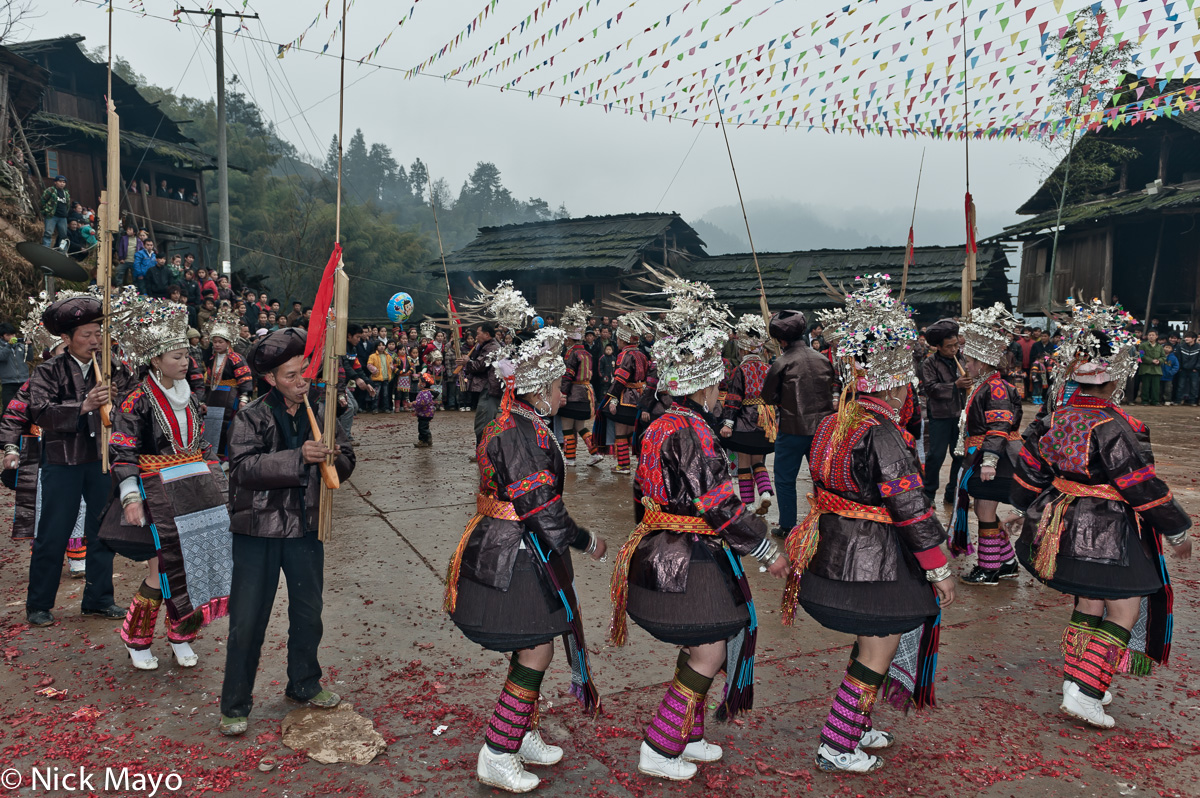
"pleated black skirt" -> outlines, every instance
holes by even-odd
[[[1157,565],[1152,558],[1158,555],[1147,552],[1141,540],[1129,534],[1126,547],[1126,564],[1094,562],[1059,555],[1054,577],[1049,580],[1042,579],[1033,567],[1033,558],[1030,543],[1024,536],[1014,544],[1014,548],[1022,565],[1041,582],[1054,589],[1069,595],[1098,599],[1119,599],[1145,596],[1155,594],[1163,585]]]
[[[700,645],[729,639],[749,623],[749,611],[732,576],[731,569],[714,560],[701,543],[694,546],[685,592],[679,593],[661,592],[630,584],[627,605],[628,616],[639,626],[661,642],[680,646]],[[697,548],[706,550],[698,555]]]
[[[460,577],[458,598],[452,620],[469,640],[487,649],[500,652],[510,652],[534,647],[553,640],[569,631],[566,609],[558,599],[549,595],[549,591],[542,586],[541,578],[528,551],[522,550],[518,553],[509,587],[506,592]]]

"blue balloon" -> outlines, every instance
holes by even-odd
[[[544,319],[540,316],[535,316],[532,323],[533,330],[538,330],[542,329],[545,325]]]
[[[412,298],[407,292],[397,292],[389,301],[387,305],[387,313],[390,320],[394,323],[400,324],[408,320],[412,315],[414,308],[414,303]]]

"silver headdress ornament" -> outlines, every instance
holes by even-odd
[[[435,322],[431,320],[424,320],[419,324],[420,337],[432,340],[435,336],[437,331],[437,327]]]
[[[215,337],[219,337],[231,343],[239,340],[241,321],[230,309],[220,309],[212,316],[207,323],[204,330],[210,341]]]
[[[503,348],[497,352],[492,361],[498,376],[507,381],[511,376],[514,393],[519,395],[533,393],[545,394],[552,382],[566,373],[566,366],[561,351],[566,339],[564,331],[556,327],[544,327],[519,346]]]
[[[646,333],[654,331],[654,325],[645,311],[632,311],[617,317],[616,322],[616,337],[618,342],[639,338]]]
[[[844,307],[817,312],[825,331],[824,336],[833,346],[834,359],[842,374],[845,384],[862,393],[881,391],[913,383],[916,379],[912,354],[918,334],[912,320],[912,309],[896,301],[891,295],[890,274],[877,274],[857,277],[858,289],[844,295]]]
[[[515,332],[523,330],[531,320],[538,315],[520,291],[514,288],[512,281],[507,280],[499,283],[494,290],[490,290],[472,280],[472,284],[479,293],[474,300],[462,302],[463,307],[474,320],[491,322]]]
[[[763,346],[767,339],[767,327],[761,314],[743,314],[735,326],[738,348],[745,350],[754,350]]]
[[[562,315],[561,326],[569,339],[582,339],[585,333],[587,322],[590,316],[590,308],[583,302],[577,302],[566,307]]]
[[[658,320],[659,333],[652,352],[658,372],[660,388],[676,396],[685,396],[717,384],[724,378],[725,372],[722,351],[730,329],[728,318],[732,315],[726,305],[716,302],[714,289],[704,283],[670,276],[664,280],[663,293],[667,296],[669,307]]]
[[[28,297],[31,308],[26,318],[20,325],[21,332],[28,344],[39,354],[54,347],[61,339],[47,330],[44,325],[42,319],[46,309],[54,302],[75,297],[88,296],[102,297],[99,287],[92,284],[86,291],[60,290],[51,298],[45,290],[35,297]],[[110,304],[114,329],[122,323],[131,304],[137,301],[139,296],[136,286],[131,285],[115,289]]]
[[[128,308],[128,312],[118,330],[117,336],[124,358],[135,365],[149,363],[152,358],[170,351],[188,348],[187,332],[189,328],[187,307],[182,304],[156,298],[143,297]]]
[[[1136,370],[1140,361],[1137,336],[1129,329],[1137,321],[1118,304],[1108,306],[1096,298],[1090,303],[1081,303],[1069,297],[1066,302],[1070,316],[1062,320],[1061,331],[1064,339],[1055,354],[1054,385],[1064,386],[1067,379],[1086,384],[1103,384],[1111,381],[1123,386],[1127,380]],[[1114,401],[1121,401],[1120,389],[1114,396]]]
[[[960,332],[965,338],[964,354],[990,366],[999,366],[1010,345],[1013,335],[1019,326],[1017,321],[1002,303],[997,302],[991,308],[973,308],[960,327]]]

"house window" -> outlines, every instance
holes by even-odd
[[[591,284],[580,284],[580,297],[581,301],[590,304],[595,300],[595,286]]]
[[[59,157],[57,151],[51,150],[45,150],[46,166],[46,178],[52,179],[60,174]]]

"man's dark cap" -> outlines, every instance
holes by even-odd
[[[53,303],[44,311],[42,321],[47,330],[54,335],[68,334],[80,326],[101,321],[103,314],[102,302],[99,298],[92,296],[79,296],[60,300]]]
[[[927,343],[932,346],[937,346],[947,339],[953,336],[957,336],[959,332],[959,324],[953,319],[946,318],[938,321],[928,326],[926,330],[925,337]]]
[[[769,328],[769,333],[771,337],[784,343],[791,343],[802,338],[807,328],[806,318],[804,312],[793,310],[783,310],[772,315]]]
[[[272,332],[258,340],[252,347],[248,355],[248,361],[256,375],[261,376],[268,373],[294,358],[303,355],[305,351],[307,332],[299,328],[289,327]]]

